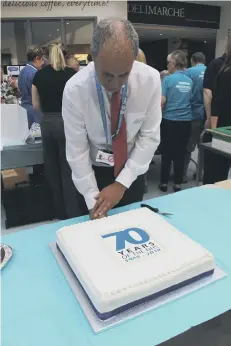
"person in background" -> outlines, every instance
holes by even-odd
[[[214,87],[213,86],[214,93],[211,111],[211,128],[214,129],[220,127],[231,126],[231,38],[229,38],[226,51],[225,59],[223,64],[215,80]],[[214,184],[215,182],[222,181],[227,179],[229,170],[231,165],[231,159],[215,153],[209,151],[209,155],[205,155],[204,174],[203,184]]]
[[[169,74],[167,70],[164,70],[160,72],[160,75],[161,83],[165,77],[168,76],[169,76]],[[162,142],[160,137],[160,143],[155,153],[155,155],[161,155],[162,149]]]
[[[70,57],[66,59],[66,63],[67,67],[71,68],[76,72],[80,71],[79,70],[79,62],[74,56],[70,56]]]
[[[41,128],[44,157],[44,162],[45,176],[51,188],[53,194],[56,216],[59,219],[63,219],[75,217],[80,215],[78,201],[77,193],[71,177],[71,171],[66,159],[65,148],[65,139],[63,121],[61,113],[63,92],[66,83],[75,73],[74,69],[66,67],[64,56],[61,43],[54,43],[49,48],[49,65],[38,71],[34,77],[32,88],[32,100],[34,109],[42,111],[41,122]]]
[[[183,179],[184,163],[184,159],[190,134],[190,128],[192,117],[191,105],[192,87],[192,80],[184,74],[184,70],[187,61],[185,52],[179,50],[175,50],[167,58],[168,71],[170,75],[164,78],[162,84],[162,100],[163,116],[161,128],[162,157],[161,166],[161,181],[159,187],[161,191],[166,192],[168,188],[168,184],[170,173],[171,165],[172,161],[174,165],[174,191],[176,192],[181,190],[181,184]]]
[[[40,118],[41,116],[40,111],[34,110],[32,103],[32,87],[33,79],[37,71],[40,70],[44,63],[44,50],[37,45],[33,45],[28,48],[27,54],[27,58],[28,62],[19,75],[18,82],[18,86],[20,91],[21,99],[21,106],[26,109],[28,119],[28,123],[29,129],[33,123],[40,123]]]
[[[202,52],[197,52],[192,55],[191,60],[191,66],[193,67],[186,69],[185,73],[192,81],[193,83],[191,104],[192,108],[192,115],[191,132],[189,140],[185,157],[184,174],[183,182],[187,184],[187,172],[188,168],[191,158],[191,153],[195,150],[196,146],[199,142],[201,133],[203,131],[205,119],[205,115],[203,95],[203,84],[204,74],[206,69],[205,62],[205,56]]]
[[[169,76],[169,74],[168,70],[164,70],[160,72],[160,77],[162,82],[163,80],[166,76]]]
[[[17,100],[19,96],[17,80],[7,75],[8,76],[4,76],[4,71],[2,66],[1,68],[1,86],[0,90],[1,98],[1,103],[10,104],[14,104],[18,102]]]
[[[211,124],[210,123],[211,117],[211,113],[212,101],[215,96],[215,92],[214,88],[216,79],[219,72],[224,63],[226,58],[226,54],[228,47],[226,47],[226,51],[222,56],[215,59],[209,64],[205,71],[203,84],[204,92],[204,104],[206,115],[206,128],[210,128]]]
[[[137,61],[147,64],[146,58],[144,53],[139,47],[138,55],[136,59]]]
[[[99,22],[94,31],[92,41],[92,54],[94,61],[74,76],[66,85],[63,98],[63,114],[67,146],[66,151],[68,161],[72,169],[72,176],[77,189],[84,196],[91,218],[96,219],[106,216],[107,212],[115,206],[122,206],[142,200],[144,192],[144,175],[147,171],[159,142],[159,138],[161,114],[161,88],[159,72],[146,64],[135,61],[138,54],[139,42],[138,35],[130,22],[126,20],[114,19],[104,19]]]

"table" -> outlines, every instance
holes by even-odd
[[[197,187],[199,184],[200,179],[202,175],[204,159],[204,151],[207,150],[208,150],[216,154],[218,154],[226,157],[231,159],[231,154],[221,150],[212,147],[212,143],[200,143],[198,147],[198,161],[197,166],[196,183]]]
[[[20,145],[8,146],[3,147],[3,151],[1,153],[1,170],[13,169],[16,168],[27,167],[43,163],[43,152],[42,143],[41,141],[34,144],[24,144]]]
[[[11,246],[14,250],[13,257],[3,270],[2,275],[2,346],[98,346],[142,346],[154,346],[163,342],[231,309],[231,256],[230,252],[231,236],[230,217],[231,191],[220,188],[194,188],[148,201],[149,204],[160,209],[174,213],[169,222],[204,246],[214,254],[217,264],[229,274],[225,278],[204,288],[116,327],[96,335],[92,330],[54,257],[49,248],[48,244],[54,241],[56,232],[62,226],[85,221],[86,217],[75,219],[38,227],[34,229],[7,235],[3,238],[3,242]],[[112,211],[113,214],[122,211],[138,208],[140,203]]]

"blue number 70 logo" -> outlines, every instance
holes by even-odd
[[[102,238],[108,238],[114,236],[116,237],[116,251],[120,251],[124,249],[125,249],[125,243],[126,241],[134,245],[142,244],[148,241],[149,241],[150,238],[148,234],[143,230],[139,228],[129,228],[129,229],[104,235],[102,235]],[[141,238],[140,240],[137,240],[133,238],[130,234],[131,230],[132,232],[136,232]]]

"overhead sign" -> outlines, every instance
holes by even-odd
[[[220,19],[220,7],[200,4],[179,2],[170,1],[164,2],[166,1],[128,1],[128,18],[132,23],[153,24],[169,25],[190,27],[211,28],[215,29],[219,29]]]
[[[103,7],[108,6],[109,0],[105,1],[92,1],[94,0],[86,1],[88,0],[80,1],[34,1],[36,0],[28,1],[12,1],[9,0],[5,1],[1,1],[1,6],[4,8],[38,8],[40,7],[48,11],[51,11],[60,8],[78,8],[82,10],[83,11],[86,7],[86,11],[90,7]]]

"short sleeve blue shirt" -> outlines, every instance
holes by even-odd
[[[37,71],[37,70],[33,65],[29,64],[27,64],[20,73],[18,80],[18,86],[20,91],[21,99],[21,104],[27,111],[28,120],[29,128],[33,122],[40,123],[40,112],[35,110],[34,109],[32,103],[32,85],[34,77]]]
[[[197,65],[188,69],[187,68],[186,75],[193,81],[192,96],[192,116],[194,120],[203,120],[204,118],[204,111],[203,90],[203,83],[204,75],[206,68],[207,67],[203,64],[197,64]]]
[[[192,80],[186,76],[184,71],[177,71],[169,76],[165,77],[162,83],[162,95],[166,97],[166,102],[163,109],[163,118],[168,120],[179,121],[191,121],[192,119],[191,103],[192,89]]]

